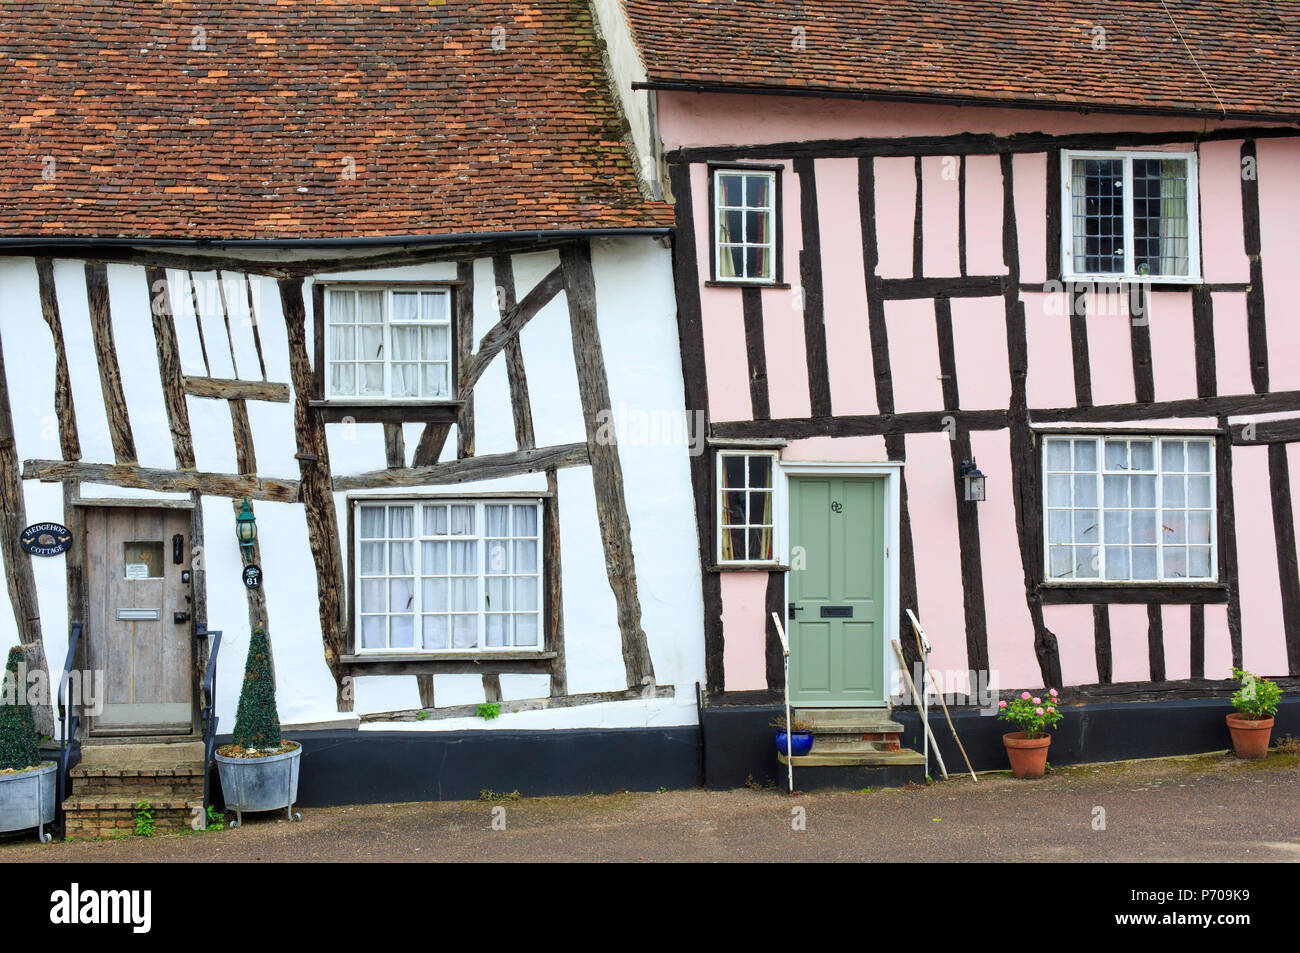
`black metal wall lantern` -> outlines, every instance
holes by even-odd
[[[244,498],[241,510],[236,519],[237,536],[244,562],[249,563],[252,557],[253,549],[257,536],[256,520],[251,508],[248,498]]]
[[[960,468],[960,473],[964,486],[964,501],[979,502],[986,500],[986,477],[978,468],[974,459],[969,461],[963,461]]]

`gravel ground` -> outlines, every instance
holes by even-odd
[[[0,862],[440,861],[483,862],[540,861],[1300,861],[1300,754],[1274,754],[1263,763],[1242,762],[1225,754],[1057,769],[1040,781],[1018,781],[1000,772],[916,788],[787,795],[777,790],[685,791],[467,802],[438,802],[309,809],[297,825],[269,816],[246,818],[244,828],[219,832],[38,845],[30,835],[0,835]],[[493,830],[493,811],[503,807],[505,830]],[[1104,810],[1104,830],[1094,830],[1099,808]],[[806,829],[793,829],[801,812]]]

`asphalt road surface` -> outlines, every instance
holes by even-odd
[[[1263,763],[1241,762],[1227,754],[1060,769],[1039,781],[1018,781],[997,773],[918,788],[788,795],[776,790],[697,791],[359,806],[304,810],[302,822],[291,824],[276,816],[246,817],[244,828],[219,832],[38,845],[31,835],[0,835],[0,862],[196,861],[454,861],[475,863],[523,861],[1020,861],[1300,861],[1300,754],[1273,754]]]

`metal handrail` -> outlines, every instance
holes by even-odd
[[[80,715],[73,715],[71,701],[67,694],[71,671],[83,630],[83,622],[73,621],[70,625],[68,649],[60,679],[57,702],[61,728],[61,743],[58,768],[59,804],[60,817],[63,811],[63,804],[69,794],[70,783],[69,764],[71,749],[71,741],[79,727]]]
[[[215,713],[215,684],[216,670],[222,635],[220,630],[208,631],[205,626],[199,626],[196,633],[199,638],[211,637],[208,659],[202,684],[203,702],[200,711],[203,727],[203,740],[205,756],[203,766],[203,813],[202,822],[206,827],[209,807],[209,781],[210,769],[213,758],[218,719]]]

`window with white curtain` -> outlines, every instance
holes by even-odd
[[[357,651],[362,652],[398,651],[403,652],[538,650],[542,649],[541,559],[541,502],[536,500],[424,500],[355,500]]]
[[[713,190],[714,202],[716,279],[720,281],[750,281],[773,282],[776,276],[776,173],[772,171],[749,171],[738,169],[719,169],[714,172]]]
[[[1116,152],[1065,152],[1063,160],[1063,260],[1066,279],[1120,280],[1127,279],[1185,282],[1200,281],[1197,166],[1195,153],[1169,153],[1154,151]]]
[[[1210,437],[1097,435],[1079,436],[1046,436],[1044,446],[1046,582],[1068,581],[1173,583],[1217,580],[1215,441]]]
[[[331,398],[442,400],[452,399],[452,325],[451,294],[447,288],[403,288],[331,287],[326,296],[326,397]]]
[[[718,547],[717,558],[720,565],[743,563],[774,563],[776,558],[775,531],[777,454],[771,453],[719,452],[718,457]]]

